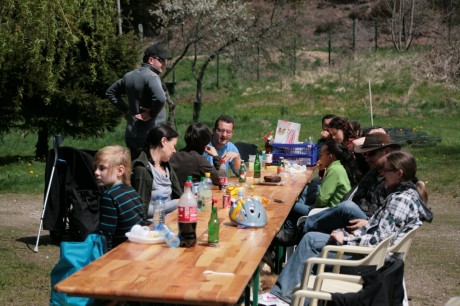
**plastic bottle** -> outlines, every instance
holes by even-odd
[[[165,224],[163,223],[159,225],[156,230],[158,230],[162,238],[164,238],[169,247],[175,248],[179,246],[181,241],[180,241],[179,237]]]
[[[227,172],[227,168],[225,159],[222,159],[221,161],[221,165],[218,173],[219,175],[219,180],[220,190],[225,190],[228,184]]]
[[[184,192],[180,198],[178,204],[178,221],[180,244],[181,247],[193,247],[196,243],[197,238],[196,235],[196,231],[197,219],[198,215],[197,202],[191,190],[192,186],[191,182],[185,182]]]
[[[313,148],[314,147],[313,144],[312,136],[309,136],[308,138],[307,147],[307,151],[308,157],[306,159],[306,163],[307,165],[311,165],[312,164],[312,160]]]
[[[197,202],[198,210],[201,211],[203,210],[204,204],[204,197],[203,192],[205,188],[205,181],[206,177],[201,177],[201,178],[197,191]]]
[[[210,246],[216,246],[219,242],[219,238],[220,222],[218,218],[217,211],[217,207],[213,206],[211,216],[208,223],[208,242]]]
[[[254,163],[254,178],[260,178],[261,176],[261,164],[259,156],[259,154],[256,154],[256,157]]]
[[[203,185],[202,198],[203,204],[202,211],[207,212],[207,211],[211,211],[212,201],[212,190],[213,184],[209,172],[205,173],[205,180]]]
[[[153,210],[153,217],[152,222],[153,220],[153,224],[152,226],[153,230],[157,230],[157,227],[165,223],[165,208],[164,197],[161,195],[157,195],[154,203]]]
[[[272,142],[272,136],[273,132],[272,130],[266,138],[265,143],[265,155],[266,153],[265,160],[265,167],[271,166],[273,162],[273,150],[271,142]]]
[[[247,173],[246,166],[243,159],[242,161],[241,159],[241,164],[239,174],[239,182],[242,183],[246,182],[246,177]]]
[[[279,163],[277,169],[277,173],[278,175],[283,172],[284,172],[285,168],[284,159],[283,157],[280,157]]]

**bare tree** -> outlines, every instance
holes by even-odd
[[[427,2],[422,0],[384,0],[385,3],[390,14],[389,24],[390,24],[392,43],[397,51],[405,51],[409,49],[414,38],[415,32],[418,26],[423,23],[426,11]]]
[[[192,0],[185,1],[177,0],[165,0],[160,3],[159,7],[151,12],[152,16],[160,18],[164,27],[172,37],[172,42],[176,43],[175,48],[182,50],[174,60],[172,65],[165,75],[175,67],[177,63],[192,51],[192,73],[196,81],[196,97],[194,103],[193,121],[198,122],[202,103],[202,89],[204,77],[209,64],[219,55],[227,51],[229,47],[236,43],[241,42],[246,40],[248,36],[248,31],[251,25],[251,18],[248,12],[247,6],[244,1]]]

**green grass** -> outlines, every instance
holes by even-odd
[[[212,126],[217,115],[226,114],[233,116],[236,122],[233,140],[251,142],[263,147],[262,137],[265,133],[276,128],[278,118],[302,123],[300,140],[312,135],[315,139],[319,133],[321,116],[327,113],[343,115],[360,122],[363,127],[371,125],[368,91],[368,81],[372,83],[374,124],[385,127],[403,127],[425,132],[432,136],[441,136],[442,142],[434,146],[404,148],[414,153],[418,161],[419,177],[428,182],[429,190],[457,196],[458,181],[454,166],[460,161],[460,141],[457,135],[460,128],[458,117],[460,105],[460,91],[457,87],[431,83],[416,73],[412,65],[419,55],[415,52],[397,54],[388,50],[363,54],[357,59],[339,64],[330,68],[325,64],[312,70],[301,71],[295,78],[285,71],[274,77],[258,83],[248,74],[237,79],[225,60],[221,59],[219,89],[216,88],[215,65],[210,65],[205,80],[200,121]],[[44,188],[44,161],[33,159],[36,136],[31,134],[25,135],[13,132],[1,138],[0,157],[0,193],[42,193]],[[187,126],[191,123],[193,102],[195,98],[195,84],[189,73],[190,62],[184,61],[175,72],[177,85],[175,94],[177,126],[181,139]],[[124,144],[124,122],[113,132],[107,133],[104,138],[81,140],[66,138],[62,145],[95,150],[109,144]],[[299,68],[312,66],[299,60]],[[178,149],[184,145],[180,138]]]

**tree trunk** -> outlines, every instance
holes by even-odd
[[[48,146],[48,142],[49,134],[47,126],[45,123],[41,123],[40,126],[38,133],[38,138],[36,146],[35,156],[37,159],[40,158],[46,158],[49,149]]]
[[[196,95],[196,99],[194,103],[193,116],[193,122],[195,123],[199,121],[200,114],[202,103],[202,79],[199,78],[195,81],[197,81]]]

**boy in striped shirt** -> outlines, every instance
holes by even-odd
[[[116,145],[105,147],[98,151],[95,156],[93,162],[93,167],[98,185],[106,188],[101,198],[100,205],[99,228],[100,232],[106,237],[107,243],[107,247],[109,250],[127,240],[125,233],[130,231],[133,226],[137,224],[144,225],[149,225],[144,216],[143,202],[137,192],[130,186],[131,164],[131,158],[129,150],[121,146]]]

